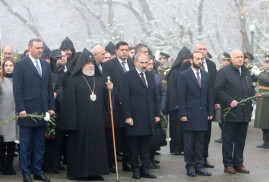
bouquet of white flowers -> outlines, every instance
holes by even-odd
[[[46,137],[55,137],[56,133],[56,118],[57,116],[55,114],[51,115],[47,112],[44,114],[38,114],[36,111],[35,113],[29,114],[27,112],[27,117],[31,118],[31,119],[37,123],[38,121],[36,120],[39,120],[44,119],[47,123]],[[13,117],[5,121],[1,121],[0,123],[0,127],[5,124],[7,124],[12,121],[18,119],[20,116],[16,113],[17,114]],[[16,140],[15,142],[18,143],[20,142]]]

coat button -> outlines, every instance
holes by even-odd
[[[202,108],[203,107],[200,107],[200,111]]]

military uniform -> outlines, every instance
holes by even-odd
[[[163,84],[166,90],[167,90],[167,76],[172,67],[172,65],[171,61],[168,61],[167,63],[163,65],[159,65],[157,69],[158,72],[161,77],[162,81]],[[171,57],[167,54],[162,52],[160,52],[159,59],[165,58],[166,59],[170,58]]]
[[[248,63],[245,62],[244,66],[249,70],[251,74],[252,82],[257,82],[258,80],[257,76],[253,75],[252,70],[252,69],[257,67],[252,61],[254,60],[254,56],[250,53],[249,52],[245,52],[244,55],[244,59],[250,59],[250,62]]]
[[[269,104],[269,96],[263,96],[262,99],[263,100],[257,101],[256,105],[255,122],[254,127],[257,128],[261,128],[263,132],[263,141],[264,141],[262,145],[256,146],[259,148],[269,148],[269,114],[268,110]],[[261,72],[259,76],[258,75],[259,89],[259,93],[268,92],[269,92],[269,70],[264,70],[266,71]],[[268,52],[265,56],[265,62],[269,63],[269,54]]]

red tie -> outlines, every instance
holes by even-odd
[[[204,70],[205,72],[204,62],[203,62],[201,67],[203,71]]]
[[[200,72],[195,73],[197,74],[197,80],[200,87],[201,89],[201,79],[199,73]]]
[[[146,88],[147,88],[146,81],[143,73],[142,72],[140,73],[142,81],[145,87]]]

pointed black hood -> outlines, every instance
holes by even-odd
[[[75,49],[73,43],[70,39],[71,38],[67,37],[62,41],[60,48],[61,50],[70,49],[73,51],[73,56],[75,53]]]
[[[78,59],[73,71],[72,72],[71,76],[70,77],[70,78],[81,72],[82,69],[86,63],[90,62],[94,62],[94,63],[96,62],[94,57],[92,53],[88,50],[85,48],[84,48]],[[95,63],[95,74],[100,73]]]
[[[172,68],[173,68],[181,64],[182,63],[182,59],[189,59],[191,56],[191,52],[188,48],[184,46],[179,52],[175,61],[173,64]]]
[[[44,41],[43,44],[43,52],[41,57],[42,59],[46,58],[50,58],[51,51],[45,43]]]
[[[116,46],[110,41],[106,47],[105,46],[105,51],[109,52],[111,54],[116,54],[115,50]]]

